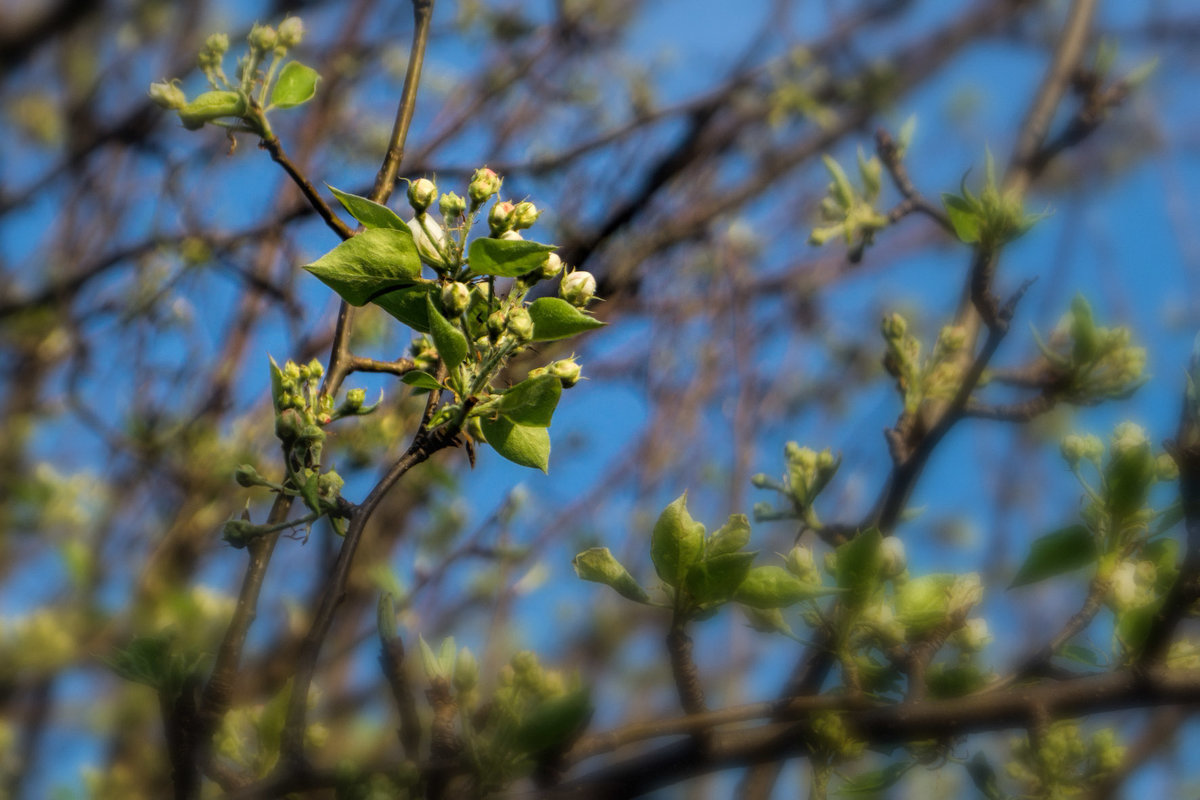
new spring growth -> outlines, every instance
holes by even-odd
[[[469,286],[456,281],[445,284],[441,292],[441,301],[444,312],[447,316],[454,317],[463,313],[469,305],[471,297]]]
[[[409,183],[407,195],[409,203],[418,215],[424,213],[434,202],[437,198],[437,189],[433,181],[426,178],[420,178]]]
[[[509,333],[519,342],[526,342],[533,338],[533,321],[529,312],[523,307],[518,306],[509,310],[506,327]]]
[[[1064,459],[1070,466],[1075,467],[1080,461],[1085,460],[1098,464],[1103,455],[1104,446],[1099,437],[1091,434],[1083,435],[1072,434],[1065,436],[1061,443],[1061,452]]]
[[[541,213],[532,202],[525,201],[515,205],[511,218],[512,228],[516,230],[528,229],[534,225]]]
[[[465,212],[466,204],[464,200],[454,192],[449,192],[442,195],[439,200],[439,209],[444,220],[449,221],[455,220]]]
[[[951,641],[965,653],[975,653],[981,651],[992,639],[986,619],[976,617],[967,620],[962,627],[952,635]]]
[[[269,51],[274,49],[278,38],[277,32],[271,26],[255,24],[248,36],[248,42],[254,49],[262,51]]]
[[[246,464],[242,464],[235,470],[235,480],[241,486],[248,488],[259,486],[271,486],[270,482],[265,479],[252,465]]]
[[[562,270],[564,265],[561,259],[557,254],[552,252],[548,255],[546,260],[540,269],[537,273],[537,280],[550,280],[559,274]]]
[[[468,195],[473,208],[477,208],[498,192],[502,182],[499,176],[491,169],[484,167],[475,171],[472,179],[468,187]]]
[[[177,80],[172,82],[152,83],[149,90],[149,98],[159,107],[169,110],[177,110],[183,108],[187,103],[186,95],[178,85]]]
[[[493,205],[488,215],[488,224],[492,237],[498,237],[508,231],[513,229],[515,207],[511,202],[503,201]]]
[[[594,296],[596,289],[596,280],[590,272],[577,270],[565,275],[560,284],[560,297],[572,305],[580,308],[585,307]]]
[[[884,576],[890,578],[899,575],[906,570],[907,562],[905,548],[902,540],[894,536],[889,536],[884,538],[880,544],[880,550],[882,557],[882,572]]]
[[[284,19],[280,24],[278,28],[278,43],[282,46],[286,48],[294,47],[302,41],[305,31],[303,22],[300,17],[293,16]]]
[[[564,388],[569,388],[575,385],[579,380],[581,376],[581,367],[572,357],[567,359],[562,359],[551,363],[547,368],[548,373],[558,378],[561,382]]]

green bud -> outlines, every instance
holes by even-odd
[[[894,536],[888,536],[883,538],[880,544],[880,550],[882,557],[882,572],[885,577],[895,577],[906,570],[907,562],[905,548],[902,540]]]
[[[278,28],[278,43],[286,48],[294,47],[302,41],[305,32],[305,28],[302,19],[296,16],[291,16],[284,19],[280,24]]]
[[[1117,425],[1112,436],[1113,457],[1122,457],[1149,445],[1149,441],[1142,427],[1132,422],[1124,422]]]
[[[344,481],[340,475],[334,470],[329,471],[320,475],[318,479],[318,492],[319,496],[331,501],[335,499],[339,494],[344,485]]]
[[[564,388],[569,388],[575,385],[579,381],[581,374],[581,368],[579,364],[575,362],[574,357],[563,359],[551,363],[548,367],[549,374],[559,378]]]
[[[806,582],[819,583],[820,579],[817,570],[813,553],[811,548],[801,545],[797,545],[790,550],[784,563],[789,572]]]
[[[420,178],[409,183],[408,190],[408,201],[418,215],[422,213],[433,204],[437,197],[437,189],[435,184],[427,178]]]
[[[320,361],[315,358],[309,362],[307,366],[309,374],[311,378],[318,379],[322,377],[324,373],[324,368]]]
[[[531,316],[525,308],[521,307],[512,308],[509,313],[506,326],[508,331],[518,342],[525,342],[530,340],[533,335],[533,321]]]
[[[186,95],[175,81],[162,83],[151,83],[148,95],[155,104],[165,109],[174,110],[183,108],[187,103]]]
[[[486,322],[488,330],[493,338],[497,338],[506,330],[506,316],[502,310],[496,310],[488,316]]]
[[[1074,434],[1070,434],[1063,438],[1060,447],[1062,456],[1067,463],[1073,466],[1079,462],[1084,456],[1084,444],[1083,437]]]
[[[572,305],[580,308],[585,307],[595,294],[596,286],[596,280],[590,272],[576,270],[563,277],[560,286],[560,297]]]
[[[288,360],[285,364],[283,371],[284,375],[288,378],[295,380],[301,378],[301,371],[299,366],[293,360]]]
[[[251,46],[258,50],[267,51],[272,50],[275,46],[278,38],[275,30],[269,26],[255,24],[252,28],[248,36],[248,41]]]
[[[762,489],[771,488],[774,483],[770,477],[763,473],[759,473],[752,476],[751,481],[752,485],[756,488]]]
[[[540,212],[533,203],[526,201],[516,204],[512,213],[512,227],[517,230],[528,229],[534,224],[540,215]]]
[[[192,130],[200,128],[207,122],[228,117],[242,117],[245,113],[245,101],[239,93],[228,91],[211,91],[202,94],[182,107],[178,108],[178,115],[185,128]]]
[[[443,309],[447,316],[456,317],[463,313],[467,308],[470,302],[470,290],[468,286],[460,282],[451,282],[442,287],[441,300]]]
[[[222,530],[222,537],[227,543],[236,548],[240,549],[246,546],[250,540],[261,534],[261,527],[246,520],[234,519],[226,522]]]
[[[342,405],[343,410],[350,413],[356,412],[363,407],[365,400],[365,389],[361,388],[355,388],[347,391],[345,400]]]
[[[562,270],[564,265],[560,257],[554,253],[550,253],[540,269],[537,273],[537,280],[548,280],[558,275]]]
[[[289,446],[299,438],[305,425],[303,418],[295,409],[286,408],[275,417],[275,435],[285,446]]]
[[[265,480],[252,465],[246,464],[241,464],[235,471],[235,480],[239,485],[247,488],[266,484]]]
[[[515,206],[508,201],[494,203],[488,215],[488,224],[492,236],[496,237],[513,228]]]
[[[439,201],[439,209],[442,215],[445,220],[452,220],[460,216],[465,212],[466,206],[465,200],[453,192],[442,194]]]
[[[1177,464],[1173,457],[1167,453],[1163,453],[1158,456],[1155,461],[1155,468],[1156,476],[1159,481],[1167,482],[1174,481],[1179,478],[1179,469]]]
[[[230,44],[228,35],[224,33],[214,33],[207,37],[204,47],[207,51],[218,55],[223,54],[229,50]]]
[[[502,182],[499,176],[489,168],[484,167],[475,171],[468,188],[468,196],[474,208],[478,208],[488,199],[499,191]]]
[[[986,619],[980,618],[971,618],[966,621],[964,626],[953,634],[952,640],[961,650],[967,653],[974,653],[980,651],[992,639]]]
[[[892,313],[884,317],[882,322],[881,329],[884,338],[890,340],[897,340],[903,337],[907,331],[907,323],[904,317],[897,313]]]

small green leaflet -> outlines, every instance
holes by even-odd
[[[359,222],[367,228],[381,228],[407,231],[411,237],[411,232],[406,223],[390,208],[364,197],[342,191],[330,185],[326,185],[346,210]]]
[[[801,601],[835,593],[839,590],[803,581],[778,565],[766,565],[751,569],[735,593],[734,600],[747,606],[759,609],[770,609],[787,607]]]
[[[757,553],[753,552],[730,552],[709,557],[692,566],[688,571],[685,580],[685,588],[697,603],[713,605],[727,603],[745,580]]]
[[[1090,530],[1081,524],[1075,524],[1058,530],[1041,537],[1032,543],[1029,554],[1008,588],[1014,588],[1035,583],[1060,574],[1078,569],[1095,561],[1098,556],[1095,537]]]
[[[547,374],[523,381],[508,389],[499,401],[499,412],[521,426],[548,427],[562,392],[561,381],[555,376]]]
[[[361,306],[378,294],[413,283],[419,278],[421,265],[411,234],[406,231],[383,229],[368,229],[346,240],[314,262],[304,267],[337,293],[351,305]]]
[[[271,97],[271,105],[282,109],[291,108],[305,103],[315,95],[317,83],[321,77],[315,70],[296,61],[290,61],[281,71],[272,90]]]
[[[503,457],[519,465],[538,469],[548,473],[548,463],[551,444],[548,430],[543,427],[527,427],[518,425],[501,416],[494,420],[480,418],[481,427],[487,443]]]
[[[956,234],[962,242],[972,244],[980,241],[981,215],[981,210],[963,198],[950,193],[944,193],[942,199],[947,215]]]
[[[594,318],[559,298],[544,297],[534,301],[528,309],[534,324],[533,341],[549,341],[567,338],[586,331],[601,327],[606,324]]]
[[[540,268],[546,261],[547,255],[554,250],[555,246],[528,241],[487,238],[478,238],[471,243],[468,253],[470,267],[473,273],[503,277],[519,277]]]
[[[468,351],[468,343],[464,334],[441,314],[434,305],[431,295],[426,295],[426,309],[430,326],[431,334],[440,357],[448,370],[453,370],[466,359]]]
[[[651,538],[651,558],[658,575],[668,586],[677,587],[683,582],[688,570],[703,554],[705,527],[690,516],[686,506],[687,491],[665,508],[654,525]]]
[[[401,378],[403,383],[422,389],[435,390],[441,389],[442,387],[433,376],[426,372],[419,370],[416,370],[405,373]]]
[[[437,286],[431,283],[420,283],[394,290],[373,298],[371,302],[384,310],[395,318],[419,333],[429,333],[430,329],[427,308],[426,298],[432,296]]]

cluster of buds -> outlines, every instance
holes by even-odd
[[[468,186],[468,197],[470,201],[472,213],[483,205],[486,201],[499,192],[503,180],[490,168],[484,167],[475,171],[471,181]]]
[[[1117,564],[1109,578],[1109,590],[1106,600],[1110,607],[1119,614],[1132,609],[1145,607],[1156,600],[1157,567],[1152,561],[1144,560],[1138,561],[1124,560]]]
[[[547,374],[559,378],[564,389],[572,387],[581,379],[581,367],[575,360],[574,355],[568,358],[557,360],[545,366],[531,369],[527,377],[534,378]]]
[[[1074,469],[1082,461],[1090,461],[1098,466],[1104,453],[1104,446],[1099,437],[1091,434],[1082,435],[1070,434],[1063,438],[1060,447],[1061,453],[1065,461]]]
[[[1120,767],[1125,761],[1126,748],[1118,743],[1115,731],[1111,728],[1100,729],[1092,736],[1090,742],[1084,740],[1077,722],[1061,721],[1052,724],[1042,731],[1035,745],[1028,736],[1013,740],[1011,749],[1013,760],[1007,767],[1009,775],[1022,784],[1023,795],[1033,797],[1066,797],[1079,794],[1079,787],[1094,785]]]
[[[785,460],[787,470],[781,483],[764,474],[758,474],[752,477],[751,482],[756,488],[773,490],[785,497],[790,507],[785,510],[776,510],[771,504],[764,502],[756,503],[753,512],[757,521],[773,520],[791,518],[801,518],[813,528],[819,524],[812,507],[816,498],[824,489],[836,473],[842,461],[827,448],[819,452],[789,441],[785,446]]]
[[[1090,306],[1082,296],[1076,296],[1071,305],[1071,310],[1048,345],[1038,339],[1037,343],[1044,357],[1061,376],[1062,391],[1066,400],[1078,404],[1090,404],[1102,399],[1125,398],[1145,382],[1146,352],[1144,348],[1131,345],[1131,331],[1123,326],[1108,328],[1095,325]],[[1064,349],[1058,344],[1070,338],[1070,346]]]
[[[876,232],[889,224],[888,218],[873,207],[882,187],[882,165],[877,157],[867,159],[860,148],[858,155],[858,165],[862,187],[861,191],[855,188],[838,162],[827,155],[823,157],[823,161],[832,178],[820,206],[820,217],[824,224],[813,229],[809,239],[810,244],[819,246],[836,237],[843,236],[848,246],[854,246],[852,253],[856,257],[861,256],[862,249],[871,243]]]

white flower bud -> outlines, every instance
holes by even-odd
[[[437,189],[435,184],[427,178],[420,178],[409,183],[408,190],[408,199],[410,204],[419,215],[430,207],[437,198]]]
[[[568,274],[562,279],[560,287],[560,295],[562,299],[577,307],[585,307],[594,295],[596,288],[596,280],[590,272],[577,270]]]
[[[1116,426],[1112,438],[1112,444],[1115,456],[1119,456],[1148,445],[1149,441],[1143,428],[1133,422],[1123,422]]]
[[[449,316],[454,317],[460,315],[468,307],[470,300],[470,289],[464,284],[460,282],[452,282],[447,284],[442,288],[441,299],[444,312]]]
[[[425,216],[422,220],[414,218],[407,223],[412,235],[420,257],[422,261],[435,269],[444,269],[447,265],[438,248],[444,245],[446,240],[445,232],[435,220]]]
[[[540,212],[533,203],[527,201],[516,204],[514,208],[512,219],[513,227],[518,230],[530,228],[536,221],[540,215]]]
[[[1132,562],[1122,561],[1115,569],[1110,580],[1110,598],[1113,605],[1118,611],[1129,608],[1136,602],[1138,595],[1138,589],[1136,577],[1136,567]]]
[[[293,47],[297,45],[302,41],[305,31],[304,24],[301,18],[295,16],[291,16],[284,19],[280,24],[278,28],[278,36],[279,44],[285,47]]]
[[[971,618],[966,621],[963,627],[954,633],[954,641],[964,652],[971,653],[980,651],[992,639],[986,620],[982,618]]]
[[[513,225],[513,214],[515,207],[510,201],[502,201],[493,205],[488,215],[488,222],[490,231],[493,236],[497,236],[511,229]]]
[[[573,386],[579,381],[581,374],[581,367],[573,358],[563,359],[551,363],[547,368],[549,373],[559,378],[564,388],[569,388]]]
[[[880,548],[883,561],[883,574],[887,577],[893,577],[903,572],[907,565],[906,553],[903,541],[895,536],[887,536],[881,541]]]
[[[475,171],[468,188],[468,195],[474,207],[480,206],[499,191],[502,182],[499,176],[491,169],[484,167]]]
[[[538,275],[538,280],[548,280],[559,274],[563,268],[563,263],[560,257],[555,253],[549,253]]]

